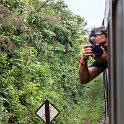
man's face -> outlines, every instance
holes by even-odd
[[[103,46],[107,49],[108,45],[108,41],[107,37],[103,34],[101,35],[100,35],[96,37],[92,40],[92,44],[99,44]]]

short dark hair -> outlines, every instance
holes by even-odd
[[[96,29],[96,27],[92,29],[91,30],[89,36],[89,40],[92,44],[92,40],[99,35],[104,34],[107,38],[107,31],[105,27],[106,26],[102,26],[98,27]]]

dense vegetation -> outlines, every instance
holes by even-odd
[[[93,103],[92,107],[93,111],[89,112],[95,117],[88,117],[88,116],[84,118],[85,114],[81,112],[82,115],[78,122],[79,124],[84,123],[85,124],[85,120],[95,124],[101,117],[103,113],[97,114],[101,111],[102,91],[102,80],[99,76],[95,81],[87,85],[92,85],[89,87],[95,87],[95,93],[93,89],[87,90],[86,85],[82,85],[79,83],[78,70],[79,61],[81,57],[81,44],[85,43],[87,42],[86,33],[87,35],[86,23],[85,19],[79,16],[72,13],[69,9],[67,5],[62,0],[58,0],[57,2],[50,0],[42,1],[44,0],[1,0],[0,3],[0,124],[35,124],[44,123],[34,113],[45,100],[49,100],[53,104],[60,110],[60,115],[51,123],[56,124],[73,124],[78,115],[82,108],[83,104],[86,105],[88,101]],[[89,96],[93,96],[90,94],[96,94],[93,95],[94,101],[91,101]],[[95,108],[93,108],[94,103],[97,103]],[[83,108],[87,109],[87,106]],[[101,97],[97,99],[98,96]],[[95,111],[94,109],[98,107]]]

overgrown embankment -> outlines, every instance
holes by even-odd
[[[67,5],[61,0],[59,0],[56,2],[48,0],[44,1],[40,0],[1,0],[0,3],[0,124],[36,124],[43,123],[40,118],[35,115],[35,112],[39,107],[46,99],[50,101],[56,107],[60,110],[60,115],[51,123],[56,124],[71,124],[75,121],[73,119],[76,117],[82,107],[82,102],[91,95],[86,96],[87,91],[84,86],[79,83],[78,69],[79,61],[81,57],[81,51],[80,47],[82,43],[87,43],[86,33],[87,35],[87,30],[85,27],[86,23],[84,18],[74,14],[70,11]],[[94,92],[91,88],[88,92],[90,91]],[[93,97],[95,98],[95,94]]]

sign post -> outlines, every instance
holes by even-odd
[[[50,116],[49,105],[49,101],[47,99],[45,102],[45,114],[46,120],[46,124],[50,124]]]
[[[60,112],[57,108],[52,105],[47,99],[38,109],[35,113],[36,115],[42,119],[45,123],[46,124],[52,124],[50,123],[54,120],[55,116],[56,118],[57,116]]]

